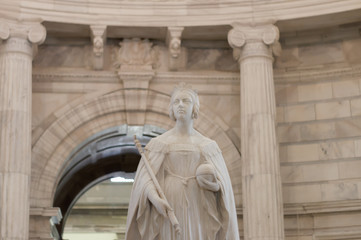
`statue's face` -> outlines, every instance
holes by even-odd
[[[173,101],[173,106],[172,106],[175,118],[178,120],[180,119],[187,120],[191,120],[192,118],[193,103],[191,95],[185,91],[181,91],[177,93],[176,94]]]

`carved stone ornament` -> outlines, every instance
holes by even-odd
[[[0,53],[16,52],[20,52],[28,55],[32,57],[36,54],[37,50],[37,46],[45,41],[46,35],[46,31],[45,27],[38,22],[28,22],[12,21],[5,19],[0,19],[0,43],[4,43],[0,47]]]
[[[106,33],[107,26],[103,25],[91,25],[90,27],[92,40],[93,44],[93,51],[95,55],[96,56],[100,56],[103,54],[105,41]]]
[[[168,29],[166,41],[168,45],[169,49],[170,56],[174,58],[178,58],[181,52],[181,36],[184,29],[184,27],[168,27]]]
[[[103,69],[103,65],[104,59],[103,55],[104,51],[104,47],[106,40],[106,32],[107,26],[103,25],[91,25],[90,27],[93,46],[93,67],[95,70],[99,70]]]
[[[46,37],[46,30],[44,26],[38,22],[19,22],[11,21],[3,19],[0,19],[0,39],[5,40],[12,37],[16,37],[26,39],[31,43],[36,44],[40,44],[44,42]]]
[[[251,56],[257,56],[272,57],[272,55],[279,56],[281,51],[281,46],[278,41],[279,39],[279,32],[278,28],[274,25],[270,24],[258,25],[253,26],[248,24],[232,23],[233,29],[230,30],[228,34],[228,41],[230,45],[234,50],[234,57],[239,60]]]
[[[126,70],[124,71],[141,70],[151,70],[156,67],[157,62],[158,58],[158,50],[153,47],[153,43],[146,39],[142,40],[138,38],[132,39],[125,39],[119,44],[121,47],[118,51],[116,55],[116,60],[114,64],[115,68],[121,71]]]

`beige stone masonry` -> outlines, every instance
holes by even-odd
[[[303,105],[298,105],[288,106],[284,107],[284,112],[285,116],[284,118],[285,122],[294,122],[311,121],[316,119],[316,115],[315,106],[314,104],[301,104]]]
[[[288,185],[283,185],[283,195],[285,204],[306,203],[329,202],[335,201],[358,200],[359,198],[359,192],[358,188],[359,182],[354,180],[349,180],[345,182],[334,181],[326,182],[305,183]]]
[[[280,149],[280,158],[281,162],[297,162],[314,161],[319,159],[319,145],[317,144],[299,144],[297,145],[293,145],[281,146]]]
[[[293,85],[276,85],[275,88],[276,96],[276,100],[277,104],[281,104],[296,103],[298,102],[298,95],[299,95],[297,86]]]
[[[336,42],[337,43],[327,43],[320,45],[316,48],[314,46],[310,46],[300,47],[298,53],[300,58],[302,62],[300,66],[308,65],[309,66],[315,65],[328,64],[336,62],[344,62],[345,60],[342,50],[342,46],[340,43]]]
[[[352,179],[356,178],[361,179],[361,170],[360,172],[361,167],[361,163],[360,159],[357,159],[353,161],[341,162],[339,164],[339,174],[340,179]]]
[[[340,179],[339,174],[339,167],[338,163],[324,163],[322,164],[316,164],[285,166],[281,166],[281,172],[283,183],[311,183],[316,182],[336,180]]]
[[[319,145],[319,159],[322,160],[343,159],[348,158],[352,158],[356,156],[355,153],[355,144],[353,140],[340,140],[342,141],[322,142]]]
[[[355,156],[360,157],[361,157],[361,139],[356,139],[354,143],[355,151]]]
[[[351,108],[350,106],[351,110],[351,115],[354,116],[360,116],[361,114],[361,98],[355,98],[357,99],[352,99],[350,102]]]
[[[333,90],[333,95],[335,98],[350,97],[355,96],[359,96],[360,94],[359,80],[348,80],[347,81],[343,81],[333,82],[332,86]]]
[[[278,126],[277,130],[280,143],[289,143],[315,141],[330,140],[340,138],[348,138],[357,137],[361,136],[361,118],[357,117],[358,118],[349,118],[337,120],[323,121],[319,121],[307,123],[288,125],[283,124]]]
[[[322,100],[327,99],[331,99],[333,95],[332,94],[332,84],[330,83],[318,83],[320,84],[316,84],[302,85],[298,86],[298,99],[300,102],[309,101]]]
[[[285,117],[284,108],[282,107],[277,107],[276,110],[277,123],[280,123],[285,122]]]
[[[312,185],[297,185],[287,186],[283,185],[283,200],[285,204],[290,203],[307,203],[318,202],[322,201],[322,197],[321,186],[318,184],[314,184]]]
[[[330,102],[318,103],[315,105],[316,111],[316,119],[319,120],[328,119],[343,118],[350,117],[351,115],[350,101],[346,100],[342,101],[334,101]]]

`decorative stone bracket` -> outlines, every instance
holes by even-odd
[[[178,70],[180,66],[181,60],[180,56],[181,54],[181,36],[184,29],[184,27],[168,27],[168,29],[166,39],[166,44],[168,45],[169,53],[169,69],[172,70]]]
[[[91,38],[93,45],[93,68],[96,70],[101,70],[103,69],[104,61],[104,47],[106,43],[106,34],[107,26],[103,25],[92,25],[90,26],[91,34]]]

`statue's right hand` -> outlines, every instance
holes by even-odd
[[[148,198],[153,205],[162,216],[167,217],[167,212],[168,208],[170,210],[171,208],[168,203],[164,199],[160,198],[159,194],[154,190],[152,190],[148,192]]]

